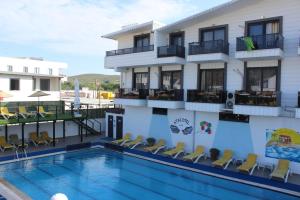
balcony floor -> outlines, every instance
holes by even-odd
[[[264,49],[260,50],[244,51],[237,51],[235,54],[235,58],[243,61],[250,60],[258,60],[275,59],[279,59],[283,58],[284,54],[283,50],[279,48],[274,48],[276,49]]]

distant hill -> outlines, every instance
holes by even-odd
[[[91,85],[95,84],[96,79],[97,80],[101,83],[106,83],[108,82],[117,84],[118,82],[119,84],[120,76],[118,75],[113,75],[95,74],[80,74],[82,75],[77,75],[68,77],[68,82],[72,82],[73,83],[76,78],[77,78],[81,85]]]

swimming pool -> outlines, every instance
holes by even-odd
[[[108,150],[107,149],[89,149],[24,161],[0,165],[0,176],[12,184],[35,200],[48,200],[54,194],[60,192],[64,193],[68,196],[70,200],[164,200],[170,199],[217,200],[255,200],[260,199],[269,200],[293,200],[298,198],[279,193],[234,182],[179,169],[132,157]]]

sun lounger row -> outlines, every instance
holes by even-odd
[[[12,134],[9,136],[9,140],[8,142],[6,141],[4,136],[0,136],[0,150],[3,152],[7,150],[13,149],[17,149],[22,147],[22,142],[19,138],[17,134]],[[55,140],[48,135],[48,132],[41,132],[38,138],[36,132],[33,132],[29,134],[29,142],[31,142],[34,146],[50,144],[51,143]],[[25,142],[24,145],[26,147],[29,145]]]
[[[279,179],[287,182],[290,171],[289,165],[289,161],[280,159],[277,166],[270,175],[270,178]],[[236,168],[239,172],[248,173],[246,174],[252,175],[254,171],[258,166],[257,160],[258,156],[256,154],[250,153],[247,157],[245,161],[241,163],[241,165]],[[225,149],[222,157],[212,162],[212,167],[218,167],[223,169],[227,169],[230,164],[234,161],[233,155],[233,151],[229,149]],[[113,141],[114,144],[116,144],[133,149],[137,146],[143,144],[143,136],[137,136],[136,140],[131,140],[131,135],[132,134],[128,133],[121,139]],[[190,161],[196,163],[198,163],[201,158],[205,158],[207,157],[205,153],[205,147],[200,145],[196,147],[194,152],[184,155],[181,159],[186,161]],[[176,147],[163,151],[161,155],[169,156],[173,158],[177,158],[181,154],[185,153],[184,149],[186,145],[182,142],[178,142]],[[160,151],[166,149],[166,144],[164,140],[160,139],[157,143],[152,146],[143,148],[144,151],[149,152],[156,154]]]
[[[53,112],[49,112],[45,111],[44,107],[42,106],[38,106],[37,110],[33,112],[28,112],[25,106],[20,106],[18,107],[18,111],[17,113],[13,113],[9,112],[8,108],[6,107],[1,107],[0,112],[1,112],[1,116],[5,119],[16,118],[19,116],[23,117],[25,119],[29,117],[34,117],[38,114],[37,113],[42,117],[46,117],[47,115],[51,115],[55,114]]]

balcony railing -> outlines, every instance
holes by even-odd
[[[157,48],[157,56],[158,58],[165,57],[171,57],[175,56],[183,58],[185,58],[185,47],[181,46],[173,45],[169,45],[171,46],[162,46]]]
[[[194,42],[189,44],[189,55],[207,54],[212,53],[221,53],[228,54],[229,50],[229,43],[228,43],[223,40],[211,40],[213,41],[198,42]]]
[[[146,99],[149,94],[149,90],[147,89],[120,89],[118,93],[116,94],[116,98],[127,99]]]
[[[151,100],[158,100],[175,101],[183,101],[184,99],[184,90],[182,89],[175,89],[167,90],[157,89],[153,89],[149,91],[149,95],[148,99]]]
[[[154,49],[154,45],[148,45],[150,46],[137,47],[121,49],[110,51],[108,51],[106,52],[106,56],[112,56],[128,54],[144,52],[153,51]]]
[[[253,36],[245,37],[241,37],[237,38],[237,45],[236,50],[239,51],[246,51],[247,49],[247,47],[245,39],[250,38],[251,38],[253,43],[254,49],[252,50],[270,49],[279,48],[283,50],[284,42],[284,37],[280,34],[267,34],[265,35]]]
[[[226,95],[227,93],[223,91],[218,91],[212,92],[197,90],[188,90],[187,93],[187,100],[188,102],[201,103],[207,103],[220,104],[224,104],[226,101]]]
[[[298,92],[298,108],[300,108],[300,92]]]
[[[247,105],[260,106],[277,107],[281,106],[281,93],[279,92],[266,91],[260,92],[253,92],[238,91],[235,95],[235,104],[238,105]]]

